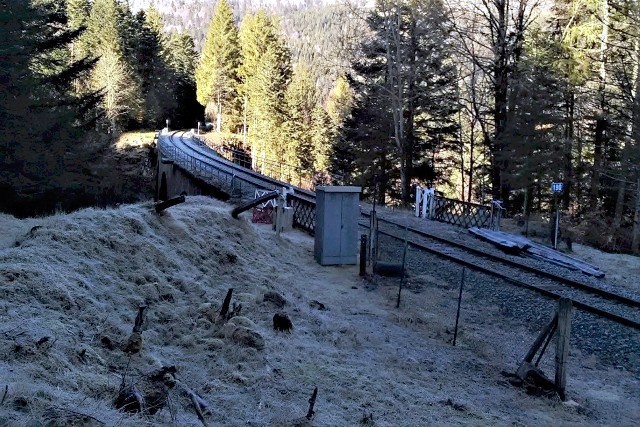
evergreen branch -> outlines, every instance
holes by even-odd
[[[52,84],[59,87],[67,86],[75,79],[83,73],[91,70],[99,60],[99,58],[90,58],[86,57],[75,62],[59,73],[45,77],[40,81],[44,84]]]

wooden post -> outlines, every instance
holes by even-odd
[[[373,258],[374,256],[373,262],[374,266],[377,262],[379,258],[379,240],[380,236],[378,222],[376,218],[375,225],[375,233],[374,231],[375,239],[375,245],[373,249]]]
[[[632,252],[635,254],[640,254],[640,171],[638,171],[636,194],[635,210],[634,215],[633,227],[632,248]]]
[[[557,250],[558,249],[557,240],[558,242],[559,226],[559,206],[557,193],[554,190],[554,202],[556,210],[555,214],[553,232],[553,238],[552,242],[553,244],[553,248]]]
[[[557,316],[557,312],[552,319],[542,331],[536,339],[526,355],[523,361],[528,363],[532,362],[534,357],[538,350],[543,344],[546,338],[554,331],[557,326],[558,314]]]
[[[433,219],[435,215],[435,207],[436,199],[435,188],[431,188],[430,191],[429,207],[428,208],[429,212],[428,215],[429,219]]]
[[[312,419],[314,414],[315,414],[314,408],[316,401],[317,397],[318,389],[319,388],[315,387],[311,397],[309,400],[309,408],[306,417],[309,421],[310,420]]]
[[[535,364],[536,368],[538,366],[548,346],[552,339],[556,329],[557,329],[557,316],[556,318],[556,322],[554,323],[552,328],[544,343],[536,361]]]
[[[571,324],[571,319],[572,303],[570,299],[566,298],[561,298],[558,307],[558,322],[556,352],[556,365],[555,382],[560,398],[564,401],[565,399],[567,364],[569,349],[569,344]]]
[[[279,237],[283,227],[283,221],[284,209],[282,200],[278,197],[276,200],[276,206],[275,210],[276,216],[275,227],[277,237],[278,235]]]
[[[396,308],[399,308],[401,299],[401,294],[406,274],[406,256],[408,248],[408,225],[405,228],[405,237],[403,253],[401,268],[401,276],[398,293]]]
[[[226,319],[229,310],[231,298],[232,298],[233,288],[229,288],[226,295],[222,305],[221,310],[219,314],[219,319],[220,319],[224,322]]]
[[[455,346],[457,337],[459,319],[461,303],[464,281],[465,271],[465,267],[463,267],[462,272],[459,294],[457,310],[455,325],[454,333],[453,346]]]
[[[370,234],[369,239],[369,263],[375,264],[377,257],[377,252],[378,238],[377,231],[378,225],[377,216],[375,208],[371,211],[370,222],[370,226],[369,230]]]
[[[361,276],[365,276],[366,272],[367,258],[367,238],[366,234],[362,234],[361,236],[360,243],[360,252],[359,275]]]

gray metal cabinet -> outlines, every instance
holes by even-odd
[[[315,242],[314,253],[316,261],[322,265],[334,265],[357,264],[357,255],[359,206],[359,195],[362,187],[348,186],[321,186],[316,188],[316,203]]]

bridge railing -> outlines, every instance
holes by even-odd
[[[491,208],[483,205],[442,197],[435,197],[434,204],[434,212],[432,218],[434,220],[468,228],[469,227],[490,228],[492,219]]]
[[[415,215],[429,219],[467,228],[471,227],[486,228],[495,230],[499,230],[501,218],[504,210],[500,201],[495,201],[489,206],[448,198],[436,194],[435,190],[429,188],[425,189],[418,187],[416,193],[416,204]]]
[[[310,233],[310,234],[314,234],[315,228],[315,214],[316,204],[315,200],[294,194],[287,197],[291,204],[294,211],[293,220],[293,225]]]
[[[171,144],[167,138],[158,138],[158,148],[162,156],[170,160],[193,176],[227,191],[233,196],[245,200],[249,200],[255,197],[255,189],[271,190],[282,188],[277,184],[267,184],[255,179],[245,178],[217,168],[209,163],[187,153]],[[315,229],[315,199],[312,192],[307,194],[289,194],[288,199],[294,210],[293,226],[313,234]]]
[[[223,143],[212,141],[201,135],[194,135],[201,144],[213,149],[221,156],[226,159],[245,168],[253,170],[263,175],[271,177],[310,191],[314,191],[316,186],[321,185],[331,185],[335,183],[343,182],[343,176],[338,174],[334,174],[324,171],[315,171],[311,172],[295,165],[285,163],[278,159],[269,158],[264,155],[252,156],[250,152],[240,148],[233,147]]]

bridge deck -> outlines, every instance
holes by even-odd
[[[294,193],[289,197],[293,200],[294,216],[294,225],[312,233],[315,227],[315,193],[264,175],[250,169],[243,167],[223,158],[212,149],[206,146],[189,132],[175,131],[171,133],[162,132],[158,137],[158,149],[163,157],[171,160],[185,171],[194,176],[229,194],[234,198],[242,200],[254,199],[256,190],[280,190],[284,187],[293,189]]]

